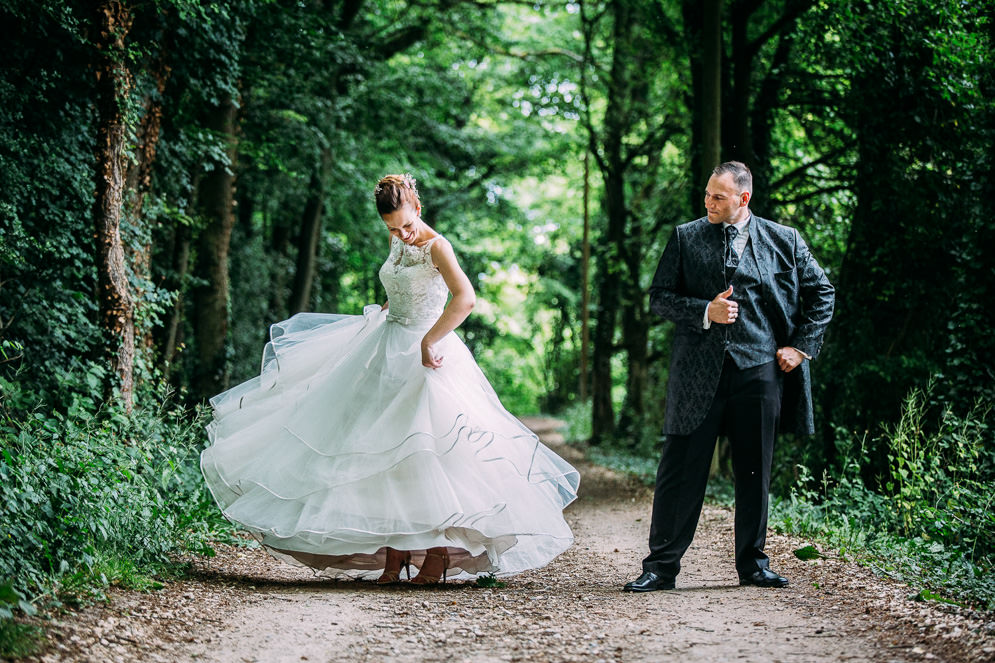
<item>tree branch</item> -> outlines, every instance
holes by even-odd
[[[781,206],[801,203],[820,195],[842,191],[846,191],[851,189],[851,184],[837,184],[839,185],[818,188],[805,193],[790,199],[780,199],[773,196],[770,202],[776,206]]]
[[[803,164],[788,172],[776,181],[771,183],[770,190],[775,191],[786,186],[791,182],[805,175],[810,168],[826,163],[836,158],[844,153],[849,149],[850,145],[841,145],[835,149],[831,150],[814,160]]]
[[[338,28],[341,30],[348,30],[352,25],[355,19],[363,6],[364,0],[344,0],[338,20]],[[327,1],[325,9],[329,9]]]
[[[802,14],[809,9],[815,4],[815,0],[798,0],[794,2],[789,2],[784,12],[771,26],[755,39],[749,42],[748,47],[750,53],[755,54],[771,39],[778,34],[786,27],[792,23]]]
[[[397,30],[386,36],[385,38],[375,49],[377,53],[383,60],[387,60],[395,54],[404,51],[425,37],[426,29],[422,26],[413,25],[404,27]]]
[[[681,128],[674,122],[665,121],[656,126],[642,142],[630,152],[625,155],[622,162],[623,168],[628,168],[634,160],[640,156],[656,151],[662,147],[673,134],[680,132]]]
[[[584,64],[585,60],[583,55],[566,49],[554,48],[531,52],[525,51],[517,51],[487,43],[463,31],[455,31],[455,35],[478,46],[498,55],[525,60],[529,60],[544,57],[565,57],[579,64]]]

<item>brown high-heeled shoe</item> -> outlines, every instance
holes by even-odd
[[[424,585],[435,584],[440,581],[440,576],[443,584],[445,583],[449,561],[448,550],[444,547],[436,547],[428,550],[418,574],[416,577],[410,580],[411,584]],[[442,569],[435,570],[439,565]],[[433,562],[430,570],[430,560]],[[434,562],[438,559],[438,563]]]
[[[386,550],[386,556],[384,572],[377,580],[377,584],[390,584],[400,582],[400,572],[402,565],[405,570],[408,580],[411,580],[410,571],[410,565],[411,555],[410,551],[401,551],[388,547]]]

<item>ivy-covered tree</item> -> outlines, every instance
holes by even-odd
[[[874,438],[883,423],[896,421],[907,392],[936,375],[940,381],[937,397],[962,412],[978,398],[992,402],[995,372],[980,340],[992,332],[991,317],[981,313],[982,292],[995,273],[995,257],[980,247],[991,246],[991,230],[983,192],[990,191],[990,167],[993,151],[991,84],[991,35],[985,31],[986,12],[980,4],[894,0],[882,3],[848,2],[832,7],[832,21],[842,31],[828,52],[836,66],[848,72],[852,80],[842,110],[858,141],[854,183],[856,199],[851,232],[837,283],[840,295],[836,320],[827,341],[824,402],[825,420],[858,434],[868,430]],[[871,476],[887,461],[884,448],[875,448]]]
[[[94,61],[94,50],[87,36],[95,16],[54,1],[48,2],[8,2],[0,6],[0,31],[7,48],[3,50],[0,83],[0,337],[4,350],[3,374],[30,383],[34,395],[69,405],[74,402],[94,405],[102,399],[104,377],[110,373],[109,363],[102,360],[103,343],[98,324],[93,240],[94,158],[98,125],[94,114],[95,78],[87,66]]]

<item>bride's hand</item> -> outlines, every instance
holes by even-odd
[[[441,355],[437,355],[433,345],[427,344],[423,342],[421,346],[422,362],[423,366],[435,369],[441,367],[443,358]]]

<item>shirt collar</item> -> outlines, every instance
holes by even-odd
[[[738,233],[742,233],[746,231],[753,217],[752,211],[747,218],[740,222],[735,224],[730,224],[725,222],[724,221],[722,225],[724,230],[730,226],[737,228]]]

